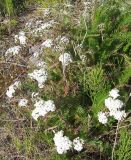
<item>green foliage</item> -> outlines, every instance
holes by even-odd
[[[115,153],[116,155],[116,159],[119,160],[130,160],[131,150],[130,145],[131,147],[131,139],[129,134],[128,133],[126,128],[122,128],[124,129],[120,129],[120,139],[119,140],[117,149]]]
[[[123,84],[127,83],[131,76],[131,67],[127,67],[129,68],[125,68],[125,70],[123,70],[121,76],[119,78],[119,84],[121,85],[125,85]]]
[[[7,27],[4,25],[0,25],[0,36],[3,37],[1,36],[7,33]],[[1,39],[1,38],[0,37],[0,39]]]
[[[17,14],[21,13],[21,12],[26,10],[24,10],[25,8],[25,2],[29,0],[20,0],[22,1],[16,0],[1,0],[0,2],[0,6],[1,14],[4,16],[12,17]]]
[[[8,17],[9,15],[9,17],[13,15],[14,15],[14,8],[13,1],[11,0],[1,0],[0,3],[0,9],[2,14],[7,14]]]
[[[92,106],[92,112],[95,118],[96,117],[97,119],[98,112],[102,111],[103,109],[104,111],[105,106],[104,105],[104,101],[108,94],[108,88],[106,89],[103,88],[102,90],[95,95]]]
[[[25,82],[23,82],[21,87],[23,91],[37,92],[38,90],[37,83],[36,83],[32,81],[28,81],[28,82],[23,83]]]
[[[39,97],[45,100],[53,99],[56,106],[56,111],[48,114],[44,118],[40,116],[37,122],[31,119],[31,111],[33,102],[29,101],[28,108],[20,109],[20,113],[15,114],[21,117],[25,117],[26,121],[29,118],[29,122],[26,123],[21,127],[24,131],[22,139],[19,137],[14,139],[14,143],[16,151],[26,155],[30,159],[43,159],[43,151],[48,152],[44,158],[48,160],[63,160],[74,159],[78,160],[85,159],[107,159],[111,156],[112,144],[112,139],[114,139],[114,127],[116,124],[116,120],[109,119],[109,123],[107,125],[103,125],[98,122],[98,111],[105,111],[104,100],[108,95],[111,88],[115,87],[119,88],[125,92],[124,87],[129,81],[131,74],[130,58],[131,52],[131,21],[129,8],[122,10],[123,5],[122,1],[110,0],[103,3],[103,4],[96,8],[91,19],[87,24],[87,28],[85,28],[85,23],[81,17],[81,25],[76,25],[71,21],[74,17],[72,18],[70,13],[69,17],[61,14],[60,27],[58,23],[58,29],[62,30],[63,36],[67,31],[70,36],[71,41],[64,51],[63,49],[61,53],[65,51],[71,53],[73,61],[70,65],[66,66],[65,75],[63,75],[61,63],[58,62],[59,53],[55,52],[51,52],[51,49],[44,50],[44,55],[41,60],[46,57],[46,62],[48,65],[48,73],[49,75],[48,80],[43,89],[38,90],[38,86],[35,81],[31,81],[26,77],[22,83],[20,96],[25,94],[29,98],[32,92],[39,92]],[[57,155],[53,139],[54,131],[64,130],[65,134],[72,140],[79,136],[85,140],[84,150],[82,152],[78,153],[72,150],[65,155]],[[116,154],[116,159],[121,160],[128,160],[130,151],[129,149],[130,139],[126,130],[120,130],[120,140],[117,147]],[[38,0],[37,3],[45,7],[51,7],[63,1],[55,0]],[[12,9],[17,3],[13,1],[12,6],[11,3],[5,5],[4,13],[8,12],[8,17],[13,15]],[[34,45],[42,41],[46,38],[46,33],[45,36],[39,38],[32,41]],[[14,27],[18,24],[14,19],[9,22],[10,26]],[[87,59],[85,62],[80,60],[80,55],[85,55]],[[0,26],[0,31],[3,32],[9,28]],[[80,48],[76,45],[83,43]],[[13,125],[18,127],[22,124],[16,124]],[[58,34],[56,33],[51,32],[53,38],[53,34]],[[122,94],[128,97],[128,94]],[[10,115],[14,118],[14,114]],[[34,3],[30,0],[29,3]],[[18,106],[15,108],[19,109]],[[124,120],[122,123],[125,124]],[[55,17],[57,12],[56,10]]]
[[[104,76],[104,70],[103,70],[101,65],[95,65],[97,66],[93,67],[90,69],[84,72],[83,77],[82,82],[84,89],[84,91],[88,93],[88,91],[92,100],[94,99],[96,94],[100,93],[105,87],[106,85],[105,77]]]
[[[7,13],[9,17],[13,15],[14,13],[14,8],[12,0],[5,0],[5,8]]]

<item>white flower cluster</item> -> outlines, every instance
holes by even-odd
[[[118,98],[120,95],[119,94],[119,90],[115,88],[113,89],[109,92],[109,96],[113,98],[114,99]]]
[[[44,36],[42,35],[44,34],[46,30],[50,29],[53,25],[54,23],[55,25],[55,21],[53,20],[50,21],[45,23],[41,22],[41,25],[40,23],[39,28],[37,24],[35,24],[35,26],[36,28],[31,31],[32,35],[36,37],[40,36]]]
[[[42,69],[36,69],[31,73],[28,74],[28,76],[32,79],[36,80],[38,82],[38,86],[39,88],[43,88],[44,86],[44,84],[47,79],[48,74],[45,68],[40,68]]]
[[[10,85],[7,91],[6,90],[6,95],[10,98],[12,98],[14,93],[15,93],[15,91],[20,85],[21,84],[20,81],[16,81],[14,84]]]
[[[78,137],[74,139],[73,142],[74,149],[78,151],[79,153],[83,148],[84,140],[79,138],[80,137]]]
[[[62,136],[64,135],[64,133],[62,130],[56,133],[55,134],[54,138],[52,139],[54,140],[57,151],[59,154],[63,154],[68,153],[66,152],[72,148],[72,143],[70,139],[66,136]]]
[[[40,61],[36,61],[36,67],[41,68],[46,68],[47,65],[46,62],[39,60]]]
[[[14,57],[14,55],[20,54],[19,53],[21,49],[21,47],[19,46],[15,46],[10,48],[5,52],[5,56],[9,56],[11,53]]]
[[[52,48],[50,47],[54,44],[53,43],[52,39],[48,39],[41,44],[42,49],[47,48]]]
[[[105,124],[106,124],[108,120],[107,117],[106,113],[102,112],[99,112],[98,115],[98,119],[100,123]]]
[[[60,35],[55,39],[56,45],[54,47],[55,50],[58,51],[63,51],[63,49],[69,44],[69,40],[66,36],[62,36]]]
[[[22,107],[26,107],[28,102],[28,100],[26,99],[20,99],[18,103],[18,106]]]
[[[72,58],[70,54],[69,53],[65,53],[63,54],[59,57],[59,61],[63,63],[61,64],[64,66],[66,66],[72,62]]]
[[[21,45],[26,45],[27,43],[27,37],[25,36],[25,32],[21,31],[21,33],[20,31],[18,35],[15,35],[15,43],[19,42]]]
[[[55,111],[56,108],[54,102],[51,100],[45,101],[41,99],[39,101],[35,101],[37,102],[33,105],[36,107],[32,112],[32,117],[36,120],[37,120],[39,116],[45,116],[48,112],[52,111],[51,112]]]
[[[106,108],[110,111],[103,113],[105,112],[99,112],[98,115],[98,119],[100,123],[105,124],[107,123],[107,117],[109,116],[113,116],[116,120],[120,121],[124,119],[126,116],[125,110],[122,110],[122,108],[124,105],[124,104],[121,100],[117,99],[120,95],[119,94],[119,90],[115,88],[116,89],[112,89],[109,93],[109,97],[106,99],[105,100],[105,104]]]
[[[55,144],[58,154],[63,154],[67,153],[68,150],[72,149],[72,147],[79,152],[80,151],[83,149],[84,140],[79,138],[80,137],[78,137],[73,140],[73,142],[68,138],[70,137],[64,136],[64,132],[61,130],[62,131],[58,131],[57,134],[56,132],[54,138],[53,139],[55,143]]]

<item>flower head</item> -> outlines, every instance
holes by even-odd
[[[72,62],[72,59],[70,54],[69,53],[65,53],[63,54],[59,57],[59,61],[61,61],[63,66],[67,66],[68,64]]]
[[[6,51],[5,56],[9,56],[9,54],[12,54],[13,56],[19,54],[19,53],[21,49],[21,47],[19,46],[15,46],[10,48]]]
[[[106,124],[108,119],[107,120],[107,116],[106,113],[102,112],[99,112],[98,115],[98,119],[100,123],[105,124]]]
[[[64,132],[62,130],[56,133],[55,134],[54,138],[53,139],[55,143],[57,151],[59,154],[63,154],[67,153],[67,151],[71,149],[72,145],[72,143],[68,137],[67,136],[63,136]]]
[[[47,40],[43,42],[41,46],[43,47],[41,48],[51,48],[52,44],[53,46],[53,41],[51,39],[47,39]]]
[[[120,111],[121,110],[114,110],[116,111],[111,111],[110,114],[110,116],[113,116],[116,120],[120,121],[124,119],[126,116],[126,114],[124,110]]]
[[[20,31],[18,35],[15,35],[15,43],[19,42],[21,45],[26,45],[27,43],[27,37],[25,36],[25,32],[21,31]]]
[[[12,98],[14,93],[15,93],[15,91],[20,85],[21,84],[20,81],[16,81],[14,84],[10,85],[7,91],[6,90],[6,95],[10,98]]]
[[[78,137],[74,139],[73,142],[74,149],[78,151],[78,152],[82,150],[83,148],[84,140],[79,138],[80,137]]]
[[[110,97],[106,99],[105,100],[105,105],[109,110],[109,111],[118,109],[122,108],[124,104],[123,103],[122,101],[118,99],[114,99]]]
[[[37,102],[33,105],[36,107],[32,112],[32,117],[36,120],[37,120],[39,116],[45,116],[48,112],[52,111],[51,112],[55,111],[56,108],[54,102],[51,100],[45,101],[41,99],[39,101],[35,101]]]
[[[110,96],[114,99],[118,98],[120,95],[119,94],[119,90],[115,88],[113,89],[109,92],[109,96]]]
[[[27,99],[20,99],[18,105],[21,107],[25,107],[27,105],[28,101]]]
[[[48,74],[45,68],[43,68],[39,69],[37,71],[37,69],[33,71],[33,72],[28,74],[28,75],[31,79],[35,79],[38,83],[38,87],[41,88],[45,87],[44,86],[44,84],[47,79]]]

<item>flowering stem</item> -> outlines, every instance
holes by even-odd
[[[66,82],[65,69],[66,67],[63,63],[63,77],[65,84]]]
[[[115,139],[112,151],[112,160],[114,160],[114,153],[117,141],[118,134],[119,126],[119,122],[118,120],[116,131],[115,135]]]

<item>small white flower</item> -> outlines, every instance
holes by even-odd
[[[45,105],[46,109],[48,112],[51,111],[53,112],[53,110],[54,112],[56,108],[54,102],[55,101],[49,100],[47,101],[45,101]]]
[[[6,95],[10,98],[12,98],[14,93],[15,93],[15,90],[21,85],[20,81],[16,81],[14,84],[10,85],[7,91],[6,90]]]
[[[41,99],[39,101],[35,101],[37,102],[33,105],[36,107],[32,112],[32,117],[36,120],[37,120],[39,116],[43,116],[44,117],[48,112],[52,112],[55,111],[56,108],[54,102],[51,100],[45,101]]]
[[[105,124],[106,124],[108,119],[107,120],[107,116],[106,113],[102,112],[99,112],[98,115],[98,119],[100,123]]]
[[[6,51],[5,56],[8,56],[10,54],[15,55],[19,54],[19,53],[21,49],[21,47],[19,46],[15,46],[10,48]]]
[[[46,63],[43,61],[37,61],[36,67],[42,68],[46,68]]]
[[[24,36],[19,36],[19,38],[20,44],[25,45],[26,45],[27,38]]]
[[[48,29],[50,29],[52,27],[55,22],[56,21],[52,20],[50,21],[45,23],[41,23],[40,21],[40,25],[39,27],[36,23],[35,29],[34,29],[31,31],[33,36],[37,36],[35,37],[41,36],[46,32],[44,31],[48,31]]]
[[[61,61],[63,66],[66,66],[72,62],[72,59],[70,54],[69,53],[65,53],[63,54],[59,57],[59,61]]]
[[[105,105],[109,110],[109,111],[118,109],[122,108],[124,104],[123,103],[122,101],[118,99],[114,99],[110,97],[106,99],[105,100]]]
[[[36,107],[32,112],[32,117],[36,120],[41,116],[45,116],[47,113],[47,111],[43,109],[43,107],[41,105],[40,107]]]
[[[84,140],[79,138],[80,137],[78,137],[74,139],[73,142],[74,149],[78,151],[79,153],[83,148]]]
[[[53,41],[51,39],[47,39],[47,40],[43,42],[41,46],[43,47],[41,48],[51,48],[52,44],[53,46]]]
[[[13,87],[14,86],[9,86],[9,88],[6,92],[6,95],[10,98],[14,97],[13,96],[13,93],[15,93],[15,91]]]
[[[27,106],[28,100],[26,99],[20,99],[18,104],[20,107],[24,107]]]
[[[47,79],[48,74],[45,68],[42,68],[38,70],[37,69],[33,71],[33,72],[28,74],[28,76],[32,79],[36,80],[38,82],[38,86],[39,88],[43,88],[44,86],[44,84]]]
[[[66,152],[72,148],[72,143],[68,137],[67,136],[63,136],[64,132],[62,130],[56,133],[55,134],[54,138],[53,139],[55,143],[55,144],[58,154],[63,154],[68,153]]]
[[[118,98],[120,95],[119,94],[119,90],[115,88],[113,89],[109,92],[109,96],[110,96],[114,99]]]
[[[21,31],[21,33],[20,31],[18,35],[15,35],[15,43],[19,42],[21,45],[26,45],[27,43],[27,37],[25,36],[25,32]]]
[[[111,111],[110,114],[110,116],[113,116],[116,120],[120,121],[124,119],[126,116],[126,114],[124,110],[120,111],[121,110],[114,110],[116,111]]]

